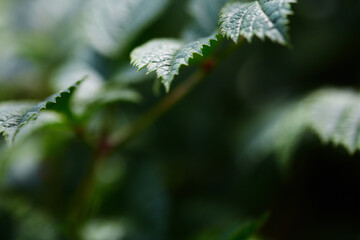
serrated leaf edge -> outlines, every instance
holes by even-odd
[[[156,72],[157,76],[157,78],[160,78],[162,83],[165,87],[166,92],[169,92],[171,83],[175,77],[179,75],[180,68],[183,66],[189,66],[189,61],[194,58],[195,54],[198,54],[199,56],[203,56],[203,50],[205,46],[207,46],[211,47],[211,42],[214,41],[218,41],[217,37],[218,33],[216,31],[216,33],[208,37],[203,39],[207,39],[207,43],[201,44],[200,52],[194,50],[191,52],[191,56],[182,63],[180,64],[178,68],[173,71],[176,72],[170,76],[172,77],[164,79],[164,77],[160,76],[159,77],[158,69],[153,70],[149,70],[149,67],[146,74],[149,74],[153,72]],[[159,41],[177,41],[178,43],[182,43],[182,41],[180,40],[168,38],[159,38],[157,39],[153,39],[134,49],[130,55],[131,60],[131,64],[138,68],[138,72],[139,71],[148,66],[151,63],[145,64],[140,64],[140,62],[132,57],[133,53],[134,52],[139,49],[152,42]],[[188,45],[192,44],[195,42],[200,42],[202,39],[198,40],[187,43],[183,43],[181,47],[177,49],[174,55],[174,57],[175,57],[177,53]]]
[[[224,30],[223,24],[225,20],[223,15],[225,14],[225,9],[230,6],[237,3],[250,3],[252,2],[230,1],[221,9],[219,16],[219,26],[220,32],[224,37],[228,39],[232,39],[234,43],[238,43],[242,37],[243,38],[245,39],[250,43],[251,43],[254,36],[258,37],[260,40],[264,41],[267,36],[272,42],[278,43],[282,45],[288,45],[289,36],[281,36],[285,39],[282,41],[277,41],[271,38],[265,33],[264,36],[260,36],[254,32],[249,38],[243,35],[239,32],[238,36],[236,39],[230,36],[225,29]],[[285,24],[284,22],[287,33],[289,30],[289,21],[288,16],[290,16],[294,14],[294,13],[291,9],[291,4],[293,4],[297,3],[297,0],[288,0],[290,1],[285,3],[289,8],[290,9],[285,16],[286,17]],[[259,0],[253,0],[253,2],[256,2],[259,6],[268,19],[270,17],[264,12],[263,7],[259,2]],[[277,30],[282,35],[280,31],[276,28]]]
[[[21,128],[22,127],[30,121],[38,119],[37,118],[37,117],[40,113],[42,111],[48,108],[48,105],[52,103],[55,104],[56,104],[59,99],[63,98],[65,94],[71,94],[74,90],[78,88],[78,87],[86,78],[85,76],[84,78],[78,81],[66,89],[54,94],[46,99],[42,102],[38,103],[39,104],[44,103],[44,106],[43,106],[36,110],[38,112],[35,112],[31,115],[24,119],[26,117],[26,113],[23,119],[25,121],[21,123],[17,129],[16,134],[15,132],[15,136]],[[37,105],[36,104],[33,108],[28,111],[28,113],[35,109]],[[54,99],[53,100],[49,100],[53,97],[54,95]]]
[[[64,94],[71,94],[74,90],[78,88],[78,86],[88,77],[85,77],[80,80],[76,82],[72,85],[66,89],[54,94],[43,101],[34,105],[34,106],[25,113],[19,125],[16,129],[13,139],[9,139],[9,135],[5,132],[5,129],[0,129],[0,134],[6,139],[7,143],[8,141],[11,145],[14,140],[16,136],[21,129],[23,127],[31,121],[35,121],[40,113],[42,111],[48,108],[48,104],[52,103],[55,104],[57,103],[58,99],[64,98]],[[44,106],[43,106],[38,109],[36,109],[37,105],[44,103]],[[26,115],[31,112],[33,111],[33,113],[29,116]],[[54,99],[50,98],[54,97]]]

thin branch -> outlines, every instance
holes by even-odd
[[[96,178],[97,172],[103,162],[107,159],[110,152],[109,146],[106,138],[102,138],[99,143],[97,147],[94,148],[95,152],[93,158],[89,161],[84,178],[80,182],[78,189],[75,194],[71,206],[73,206],[69,214],[68,219],[69,223],[68,236],[75,240],[82,238],[79,235],[79,231],[83,223],[89,216],[91,212],[91,205],[94,195],[94,189],[96,186]]]
[[[165,113],[188,94],[192,89],[202,81],[209,71],[202,69],[192,75],[179,86],[158,103],[132,124],[121,130],[121,132],[114,136],[111,140],[113,146],[113,150],[119,149],[123,146],[133,138],[146,129],[151,125]]]
[[[117,133],[112,137],[105,136],[99,143],[95,150],[95,156],[90,162],[86,175],[81,183],[80,182],[79,190],[74,199],[74,208],[71,212],[69,218],[71,225],[69,231],[73,239],[79,239],[79,229],[84,220],[90,203],[96,182],[96,171],[111,153],[121,148],[132,139],[149,127],[195,88],[209,73],[213,71],[218,63],[229,57],[239,46],[244,41],[240,41],[238,45],[231,44],[219,55],[208,59],[202,63],[202,68],[193,74],[157,104],[149,110],[137,120]]]

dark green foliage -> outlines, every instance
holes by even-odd
[[[357,239],[360,235],[358,203],[360,199],[360,164],[359,159],[360,99],[357,87],[359,80],[358,55],[360,5],[356,1],[266,0],[103,0],[0,0],[0,131],[5,137],[0,139],[0,238],[6,240],[44,239],[99,240],[320,240]]]

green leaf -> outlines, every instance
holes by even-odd
[[[14,141],[16,134],[26,125],[31,121],[36,120],[41,111],[45,109],[50,110],[58,111],[62,112],[67,110],[69,100],[70,96],[82,81],[82,79],[71,86],[67,89],[54,94],[45,100],[36,104],[35,105],[27,102],[8,102],[0,104],[0,133],[2,133],[10,144]]]
[[[354,153],[356,150],[360,150],[360,136],[359,132],[360,128],[360,96],[358,93],[348,90],[327,89],[318,92],[308,98],[306,104],[307,104],[306,109],[309,127],[317,133],[324,143],[332,142],[336,145],[344,146],[350,153]]]
[[[19,126],[22,122],[23,118],[30,109],[32,109],[33,105],[34,104],[23,102],[6,102],[8,103],[4,103],[0,104],[0,133],[2,133],[5,137],[5,138],[11,142]]]
[[[296,103],[290,104],[276,114],[266,123],[264,128],[259,131],[260,132],[246,148],[246,152],[251,155],[265,155],[273,151],[279,156],[281,160],[287,160],[304,133],[309,129],[319,136],[324,144],[332,143],[337,146],[343,146],[351,154],[360,149],[360,95],[352,90],[324,89],[313,93]]]
[[[252,38],[255,35],[261,39],[267,37],[273,41],[282,44],[287,44],[288,40],[288,26],[287,28],[288,21],[287,16],[292,14],[290,3],[296,3],[296,0],[253,0],[251,1],[238,1],[227,5],[221,10],[220,19],[220,30],[223,35],[230,38],[235,42],[237,42],[241,36],[245,38],[250,42]]]
[[[87,41],[97,50],[103,54],[109,56],[113,56],[117,54],[121,54],[132,40],[158,16],[165,8],[170,0],[104,0],[100,1],[96,0],[91,0],[87,11],[85,29],[85,34],[87,37]]]
[[[102,96],[96,96],[93,102],[93,104],[97,105],[98,107],[102,107],[111,104],[119,102],[131,102],[138,103],[141,99],[141,97],[138,92],[128,88],[114,86],[110,86],[110,87],[105,88],[103,92],[102,91]]]
[[[89,116],[99,110],[109,105],[110,105],[122,102],[135,103],[139,103],[141,100],[141,96],[138,92],[128,88],[121,86],[116,85],[118,84],[113,84],[107,83],[104,87],[97,95],[95,95],[91,102],[87,103],[89,104],[86,110],[83,115],[84,120],[85,119],[89,119]]]
[[[158,78],[161,78],[166,90],[169,91],[172,82],[175,76],[179,74],[179,70],[182,65],[188,65],[190,60],[194,54],[202,55],[202,50],[205,45],[210,46],[210,40],[216,40],[216,35],[212,35],[209,37],[200,39],[200,40],[187,43],[179,40],[171,39],[158,39],[152,40],[133,50],[131,54],[131,63],[139,68],[139,70],[147,67],[150,73],[151,72],[155,71]]]

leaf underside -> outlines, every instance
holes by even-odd
[[[202,50],[205,45],[210,46],[210,40],[216,40],[215,33],[209,37],[203,38],[199,40],[188,43],[184,43],[183,41],[172,39],[156,39],[148,42],[132,51],[131,56],[131,63],[140,69],[147,67],[148,72],[156,72],[158,78],[161,78],[166,90],[169,91],[172,82],[175,76],[179,74],[179,70],[182,65],[188,65],[190,60],[194,54],[202,55]]]
[[[287,16],[292,14],[290,3],[296,3],[296,0],[253,0],[251,1],[239,1],[228,4],[221,10],[220,17],[220,30],[223,35],[230,38],[235,42],[238,42],[239,38],[243,37],[250,41],[254,35],[263,40],[266,36],[273,41],[282,44],[287,44],[288,38],[288,26],[287,28],[288,21]]]
[[[67,106],[68,102],[70,96],[79,85],[83,81],[81,80],[71,86],[67,89],[55,94],[51,96],[45,100],[36,104],[28,102],[7,102],[0,104],[0,134],[2,133],[7,141],[11,144],[14,140],[16,135],[21,129],[21,128],[27,124],[31,121],[36,120],[41,111],[45,109],[50,110],[60,111],[64,110]]]

